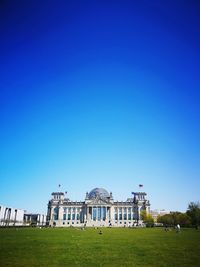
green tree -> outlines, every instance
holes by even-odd
[[[191,218],[185,213],[179,213],[177,216],[177,222],[183,227],[187,227],[191,226]]]
[[[165,225],[172,226],[173,224],[173,219],[171,214],[166,214],[162,216],[159,216],[157,219],[158,224],[159,223],[163,223]]]
[[[170,212],[170,213],[172,220],[172,225],[175,226],[178,224],[180,224],[179,219],[179,215],[180,217],[181,212],[175,211],[177,212]]]
[[[170,214],[166,214],[158,217],[157,222],[162,223],[165,225],[172,226],[177,226],[175,225],[179,224],[183,227],[186,227],[191,225],[191,218],[187,215],[189,214],[178,212],[171,212]]]
[[[144,210],[142,210],[140,216],[141,214],[141,218],[146,225],[148,227],[152,227],[154,224],[154,220],[151,214],[146,214],[148,213]]]
[[[143,221],[145,221],[147,217],[147,213],[146,210],[143,210],[140,212],[140,216]]]
[[[193,226],[199,226],[200,224],[200,203],[198,202],[190,202],[188,206],[187,214],[191,219],[191,221]]]

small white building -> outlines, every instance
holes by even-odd
[[[0,206],[0,226],[19,226],[23,225],[24,211],[25,210],[14,208],[8,207],[1,205]]]

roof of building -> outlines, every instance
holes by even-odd
[[[99,198],[103,199],[111,197],[110,196],[108,192],[108,191],[103,188],[95,188],[88,194],[88,198],[91,199]]]

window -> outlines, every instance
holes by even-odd
[[[54,215],[53,218],[54,216],[54,220],[58,220],[58,208],[56,206],[54,209]]]
[[[97,208],[95,207],[93,207],[93,220],[96,221],[97,215]]]
[[[118,209],[116,208],[114,209],[115,215],[114,213],[115,220],[118,220]]]
[[[122,208],[119,208],[119,220],[122,220]]]
[[[63,214],[63,220],[66,220],[66,214]]]
[[[106,207],[102,207],[101,210],[101,217],[105,222],[106,218]]]
[[[98,212],[98,221],[102,220],[101,219],[101,207],[99,207],[97,208]]]
[[[132,217],[133,220],[137,219],[137,218],[136,214],[133,214]]]

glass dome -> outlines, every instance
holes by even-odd
[[[102,199],[106,199],[110,197],[109,193],[103,188],[95,188],[89,193],[88,198],[91,199],[99,198]]]

